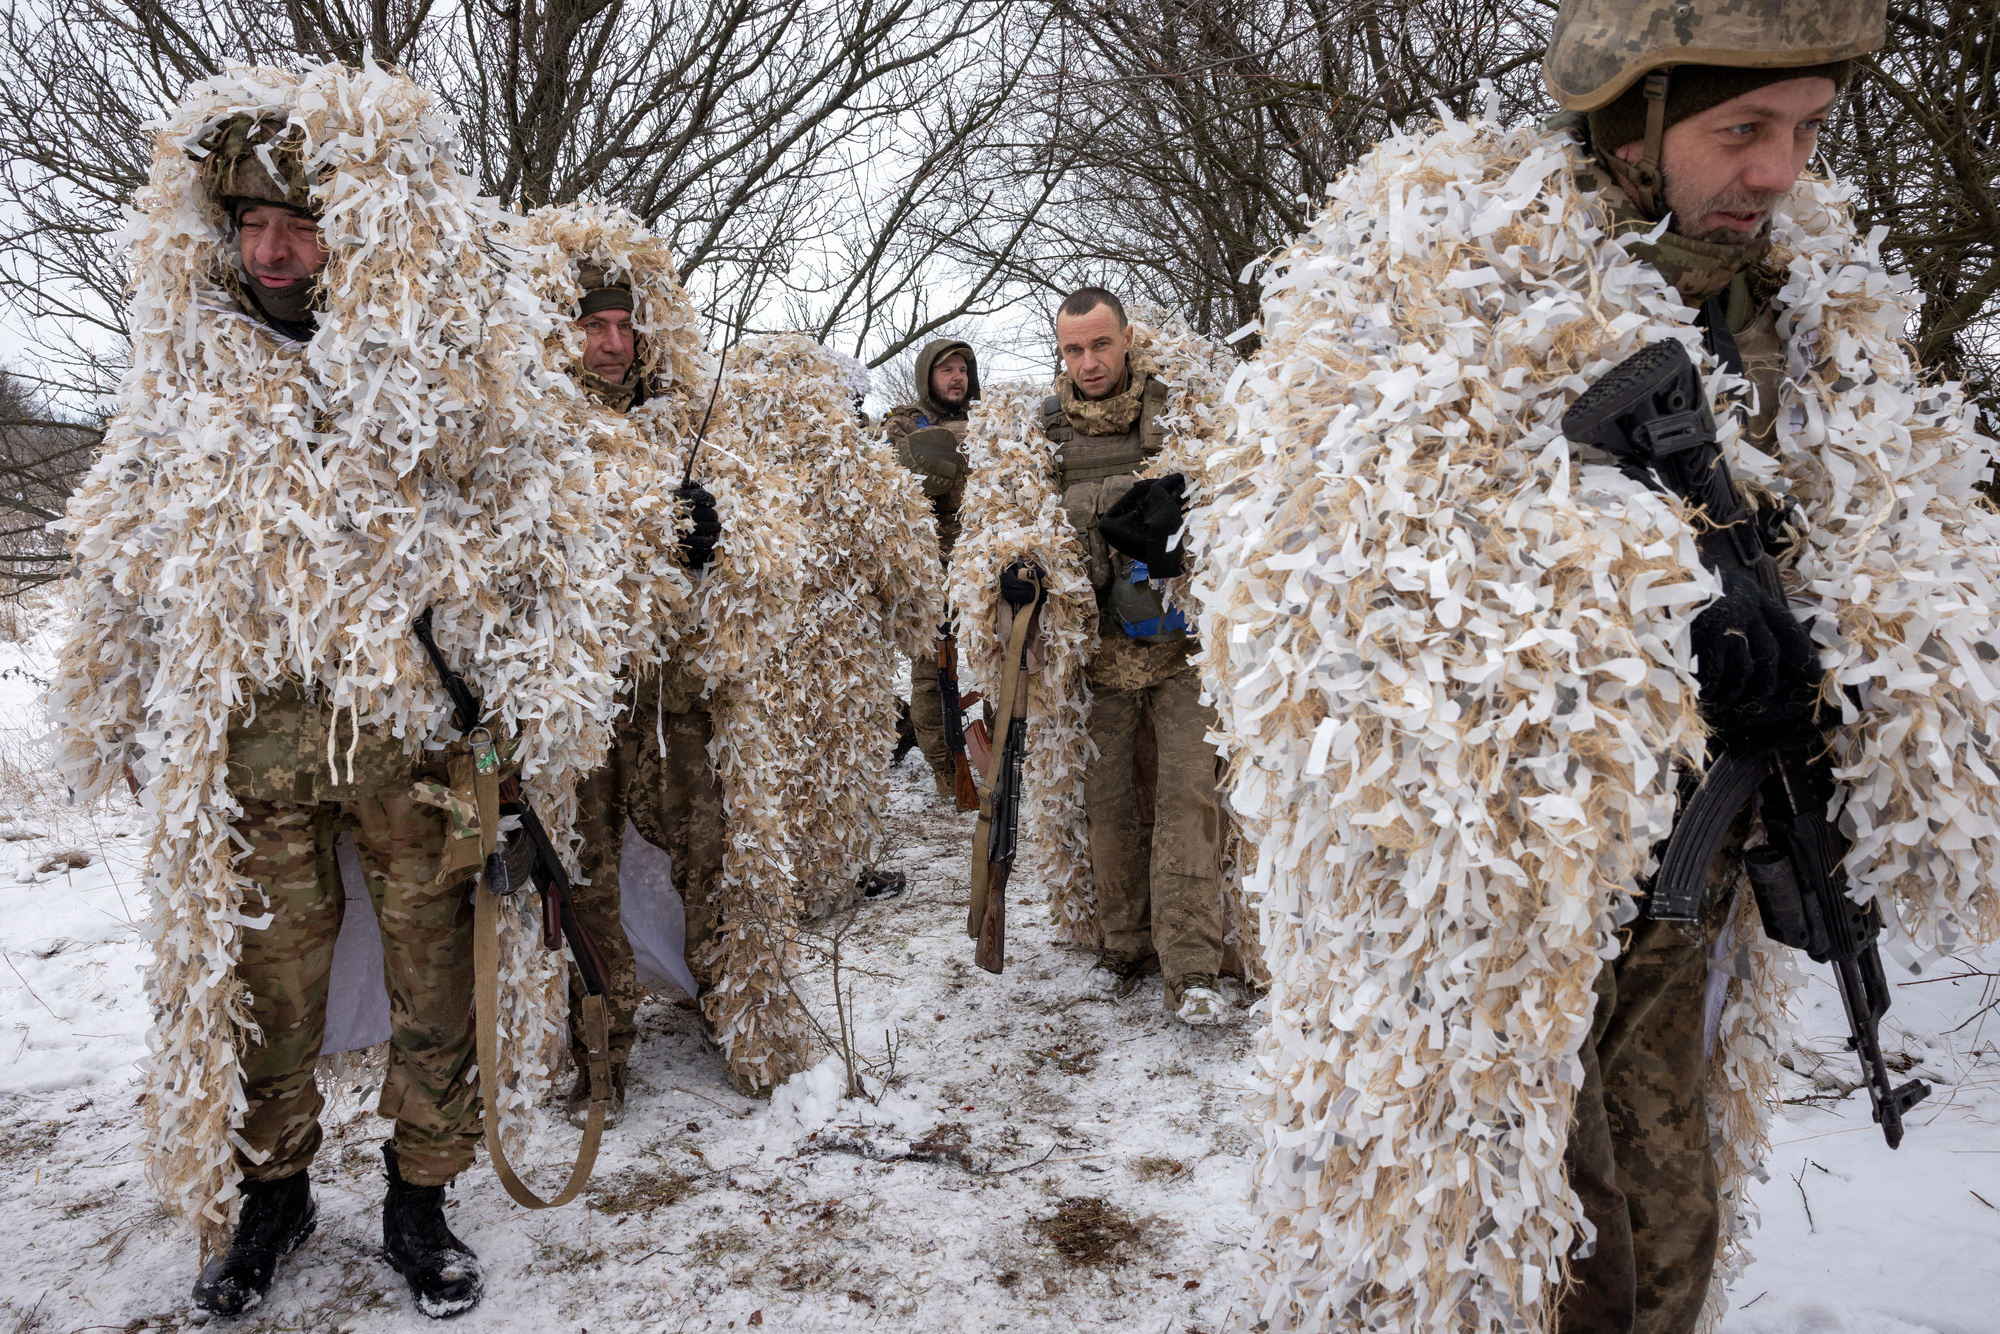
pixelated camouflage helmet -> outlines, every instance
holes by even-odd
[[[212,193],[222,205],[240,218],[243,208],[255,203],[275,204],[309,216],[313,211],[310,191],[314,183],[303,162],[303,134],[283,120],[261,119],[246,113],[229,118],[210,129],[197,143],[209,167]]]
[[[1861,56],[1879,47],[1885,38],[1886,0],[1562,0],[1543,67],[1545,82],[1554,99],[1568,111],[1589,112],[1605,106],[1650,72],[1678,65],[1703,65],[1758,69],[1779,69],[1825,65]]]

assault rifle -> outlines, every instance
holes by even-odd
[[[1769,842],[1743,855],[1766,935],[1834,968],[1850,1027],[1848,1043],[1863,1065],[1874,1118],[1892,1150],[1903,1138],[1903,1114],[1932,1091],[1921,1079],[1892,1086],[1879,1042],[1879,1025],[1891,1002],[1876,942],[1884,926],[1878,904],[1854,902],[1841,864],[1850,847],[1828,813],[1838,791],[1831,760],[1821,740],[1794,738],[1724,750],[1701,779],[1677,820],[1643,908],[1654,921],[1697,921],[1709,865],[1738,814],[1754,800]],[[1568,440],[1605,450],[1628,476],[1704,510],[1706,525],[1697,540],[1703,563],[1716,570],[1748,570],[1775,599],[1785,599],[1778,568],[1726,465],[1699,374],[1679,341],[1652,342],[1610,371],[1579,398],[1562,420]]]
[[[598,946],[575,913],[570,880],[542,823],[523,793],[516,777],[509,776],[499,782],[500,815],[516,817],[531,854],[530,879],[542,896],[544,945],[554,952],[567,937],[587,994],[605,996],[608,970]],[[432,636],[432,611],[428,608],[413,621],[412,630],[423,647],[452,703],[456,726],[468,739],[484,729],[481,699],[461,674],[450,668]],[[495,893],[514,893],[504,859],[497,851],[489,861],[486,880]]]
[[[953,763],[956,807],[961,813],[979,809],[979,798],[968,750],[968,735],[963,719],[963,710],[980,698],[977,693],[961,698],[957,676],[957,657],[955,637],[948,622],[941,630],[938,646],[937,680],[943,715],[944,739]],[[975,724],[983,733],[984,721]]]
[[[1026,749],[1027,679],[1026,649],[1043,600],[1043,574],[1037,567],[1018,562],[1007,571],[1031,587],[1032,600],[1014,607],[996,710],[999,724],[1004,730],[1004,744],[990,766],[975,831],[968,933],[976,938],[975,963],[995,975],[1003,971],[1005,959],[1005,892],[1017,852],[1023,763]]]

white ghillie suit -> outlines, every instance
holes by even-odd
[[[52,701],[64,771],[86,801],[136,773],[151,817],[148,993],[155,1015],[146,1110],[147,1170],[170,1207],[214,1242],[226,1234],[237,1175],[230,1138],[246,1110],[233,1038],[249,1012],[233,964],[264,909],[234,861],[225,753],[232,711],[290,682],[311,686],[359,729],[397,736],[412,754],[449,731],[449,703],[409,626],[430,607],[439,644],[496,709],[555,838],[568,834],[573,782],[602,756],[624,626],[620,543],[604,518],[598,473],[561,412],[568,393],[539,363],[553,316],[480,242],[494,221],[456,168],[453,125],[411,81],[369,65],[359,70],[238,68],[194,85],[156,136],[151,175],[130,217],[132,359],[100,457],[73,500],[65,525],[76,546],[76,619]],[[223,283],[234,261],[234,234],[190,148],[213,127],[241,114],[287,122],[298,132],[330,256],[318,332],[307,344],[288,343],[240,312]],[[561,1015],[560,975],[528,920],[503,944],[503,1108],[512,1125],[546,1079]]]
[[[1043,666],[1027,674],[1030,722],[1020,825],[1062,940],[1094,950],[1102,940],[1091,873],[1083,792],[1090,745],[1086,729],[1092,695],[1084,671],[1098,643],[1098,606],[1076,530],[1062,505],[1056,449],[1039,426],[1047,387],[1014,381],[988,387],[972,411],[966,439],[968,477],[961,515],[963,530],[951,561],[950,596],[957,620],[964,686],[994,697],[1005,653],[997,633],[998,575],[1015,560],[1031,560],[1044,571],[1051,598],[1042,613]],[[1210,494],[1210,461],[1223,436],[1222,390],[1236,359],[1179,320],[1151,310],[1135,312],[1130,326],[1133,358],[1151,357],[1168,388],[1163,447],[1135,477],[1184,474],[1190,506],[1202,504]],[[1240,903],[1232,878],[1225,887],[1226,927],[1232,939],[1242,937]],[[1168,606],[1183,603],[1188,577],[1166,581]],[[1204,558],[1198,548],[1191,552],[1190,569]]]
[[[1655,271],[1608,238],[1606,202],[1576,187],[1587,160],[1567,134],[1456,121],[1385,142],[1334,186],[1319,221],[1272,264],[1259,355],[1232,386],[1237,431],[1214,509],[1195,517],[1211,555],[1198,589],[1211,676],[1219,681],[1234,805],[1259,853],[1252,885],[1273,980],[1259,1113],[1266,1143],[1254,1178],[1264,1272],[1259,1314],[1274,1329],[1512,1331],[1548,1328],[1564,1260],[1584,1219],[1562,1169],[1598,970],[1619,951],[1612,927],[1632,916],[1634,883],[1675,814],[1672,755],[1701,756],[1688,626],[1716,589],[1675,509],[1610,468],[1574,458],[1559,419],[1586,385],[1651,340],[1678,338],[1705,369],[1712,397],[1746,387],[1705,355],[1694,315]],[[1794,495],[1812,519],[1810,544],[1789,584],[1840,684],[1866,687],[1869,706],[1837,734],[1853,885],[1884,900],[1895,932],[1945,946],[1999,927],[2000,793],[1981,753],[2000,724],[2000,679],[1991,666],[1998,525],[1973,488],[1989,458],[1956,387],[1926,385],[1900,339],[1914,301],[1850,221],[1841,187],[1807,180],[1774,212],[1779,324],[1789,363],[1776,458],[1740,446],[1734,413],[1718,413],[1735,475]],[[1746,1173],[1761,1157],[1786,986],[1744,891],[1735,926],[1753,945],[1748,979],[1733,979],[1708,1073],[1726,1234],[1709,1313],[1744,1257]]]
[[[727,826],[720,908],[724,927],[713,946],[717,983],[703,998],[705,1012],[741,1084],[769,1089],[811,1061],[812,1028],[786,981],[799,963],[795,927],[802,912],[850,889],[879,843],[895,729],[895,654],[915,655],[932,641],[938,621],[935,523],[918,481],[899,465],[890,446],[862,430],[851,404],[847,367],[808,337],[790,334],[747,339],[731,351],[710,430],[694,474],[715,496],[723,530],[715,560],[698,582],[693,626],[679,646],[677,663],[695,680],[714,721],[713,756],[721,782]],[[687,455],[679,445],[661,451],[678,472]]]
[[[699,316],[677,277],[667,242],[627,210],[584,202],[536,209],[524,219],[510,219],[509,239],[522,248],[521,263],[556,318],[543,347],[549,383],[573,386],[563,410],[574,439],[588,441],[595,452],[606,517],[616,525],[626,561],[621,574],[627,602],[623,622],[659,631],[630,645],[630,663],[641,670],[657,665],[671,650],[687,621],[692,586],[678,559],[678,546],[687,525],[686,509],[672,495],[681,478],[669,459],[694,437],[713,380],[714,358],[703,349]],[[606,282],[628,284],[634,296],[635,367],[649,387],[644,436],[628,418],[575,389],[571,372],[580,367],[585,337],[570,314],[579,307],[586,267]]]

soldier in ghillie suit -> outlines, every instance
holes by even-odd
[[[922,478],[923,491],[930,502],[937,522],[940,560],[948,562],[959,531],[959,510],[964,494],[966,469],[963,444],[972,405],[981,397],[976,355],[970,345],[955,339],[938,339],[924,346],[916,360],[913,373],[918,391],[917,401],[895,407],[884,421],[884,434],[895,448],[899,462]],[[913,660],[909,716],[918,745],[931,768],[939,797],[949,800],[954,797],[953,759],[947,747],[936,654],[926,654]]]
[[[1201,701],[1195,637],[1172,599],[1187,577],[1186,553],[1176,541],[1186,501],[1204,486],[1205,457],[1222,436],[1213,404],[1231,358],[1173,320],[1142,332],[1108,290],[1084,287],[1061,303],[1054,330],[1065,368],[1050,392],[1014,385],[991,387],[968,435],[971,466],[952,588],[968,673],[989,688],[997,678],[997,608],[1022,596],[1013,565],[1023,561],[1041,570],[1050,597],[1030,664],[1030,736],[1021,837],[1039,844],[1040,879],[1051,888],[1052,910],[1073,943],[1095,945],[1120,994],[1129,994],[1150,971],[1163,973],[1165,1009],[1190,1025],[1219,1023],[1224,1007],[1218,986],[1225,931],[1216,751],[1206,738],[1215,716]]]
[[[321,1140],[317,1082],[334,942],[347,908],[334,843],[350,834],[382,942],[394,1026],[377,1112],[391,1120],[382,1240],[426,1316],[452,1316],[479,1301],[480,1265],[444,1223],[444,1188],[471,1163],[484,1125],[474,1066],[474,870],[483,833],[468,797],[471,754],[410,625],[428,610],[443,652],[486,691],[489,724],[565,836],[571,785],[602,756],[621,622],[577,613],[621,604],[597,479],[547,411],[539,303],[479,243],[486,212],[456,168],[448,124],[409,80],[373,67],[303,72],[241,68],[194,85],[161,132],[133,222],[133,360],[99,459],[70,504],[79,615],[51,704],[64,729],[61,764],[83,798],[132,781],[152,818],[151,1088],[146,1100],[148,1172],[171,1208],[197,1226],[207,1257],[194,1297],[207,1312],[234,1316],[262,1300],[278,1262],[315,1228],[308,1169]],[[509,913],[499,937],[503,991],[495,1081],[511,1108],[533,1098],[524,1071],[538,1069],[556,975],[526,922]]]
[[[1828,757],[1841,780],[1833,852],[1849,891],[1917,949],[2000,930],[2000,792],[1986,767],[1942,760],[1939,739],[1990,736],[2000,721],[1993,552],[2000,525],[1977,491],[1993,452],[1955,385],[1929,384],[1902,339],[1913,302],[1850,216],[1846,188],[1804,174],[1848,67],[1883,38],[1884,5],[1767,0],[1723,4],[1564,0],[1544,71],[1566,114],[1545,125],[1454,119],[1384,142],[1335,183],[1310,229],[1271,263],[1258,358],[1238,384],[1235,475],[1192,525],[1216,575],[1198,589],[1237,813],[1254,847],[1273,997],[1260,1060],[1265,1148],[1256,1171],[1263,1316],[1272,1327],[1687,1334],[1721,1312],[1725,1281],[1744,1263],[1746,1183],[1760,1168],[1784,1029],[1787,965],[1745,876],[1746,846],[1767,869],[1797,826],[1771,779],[1687,878],[1690,904],[1663,909],[1662,846],[1718,771],[1790,774],[1794,757]],[[1694,396],[1660,397],[1650,463],[1609,452],[1570,415],[1590,389],[1616,390],[1660,354],[1689,367]],[[1742,494],[1686,506],[1661,493],[1675,447],[1719,451]]]
[[[721,790],[707,751],[713,725],[686,673],[665,659],[684,630],[683,600],[692,579],[713,562],[721,529],[713,496],[696,481],[683,484],[676,463],[699,422],[713,368],[700,346],[692,303],[677,280],[664,240],[623,210],[580,204],[539,209],[526,221],[527,240],[555,247],[544,291],[576,317],[571,335],[552,347],[551,360],[563,364],[585,396],[576,413],[588,421],[601,464],[620,479],[620,527],[634,596],[668,597],[672,603],[647,618],[664,629],[658,642],[633,647],[608,761],[578,788],[579,879],[572,900],[606,962],[608,1041],[614,1100],[607,1126],[622,1117],[641,990],[632,948],[621,923],[620,859],[627,821],[669,856],[686,923],[686,955],[703,986],[714,980],[704,961],[718,927],[716,896],[721,878],[724,828]],[[589,1071],[579,1059],[567,1112],[580,1125],[588,1115]],[[585,1049],[583,991],[573,978],[569,997],[573,1053]]]

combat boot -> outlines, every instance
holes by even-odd
[[[408,1281],[421,1314],[437,1320],[457,1315],[477,1305],[483,1293],[483,1274],[475,1255],[448,1229],[443,1212],[445,1186],[419,1187],[402,1180],[392,1144],[383,1145],[388,1183],[383,1212],[385,1257]]]
[[[1141,986],[1145,977],[1160,972],[1160,964],[1156,955],[1137,957],[1119,951],[1106,949],[1101,951],[1096,962],[1096,967],[1111,974],[1110,986],[1115,997],[1122,999],[1129,996]]]
[[[307,1171],[274,1181],[241,1183],[242,1204],[229,1250],[205,1266],[192,1291],[198,1307],[215,1315],[237,1316],[257,1306],[270,1288],[278,1261],[298,1247],[315,1230],[316,1205],[312,1198]]]
[[[1187,974],[1182,978],[1178,1002],[1173,1011],[1176,1017],[1189,1026],[1211,1026],[1221,1023],[1225,1004],[1213,976],[1206,974]]]
[[[577,1067],[577,1080],[566,1101],[565,1113],[568,1120],[579,1128],[584,1128],[588,1122],[591,1094],[589,1070],[580,1060]],[[612,1095],[603,1125],[605,1129],[613,1128],[621,1122],[625,1108],[627,1064],[623,1061],[614,1061],[610,1063]]]

